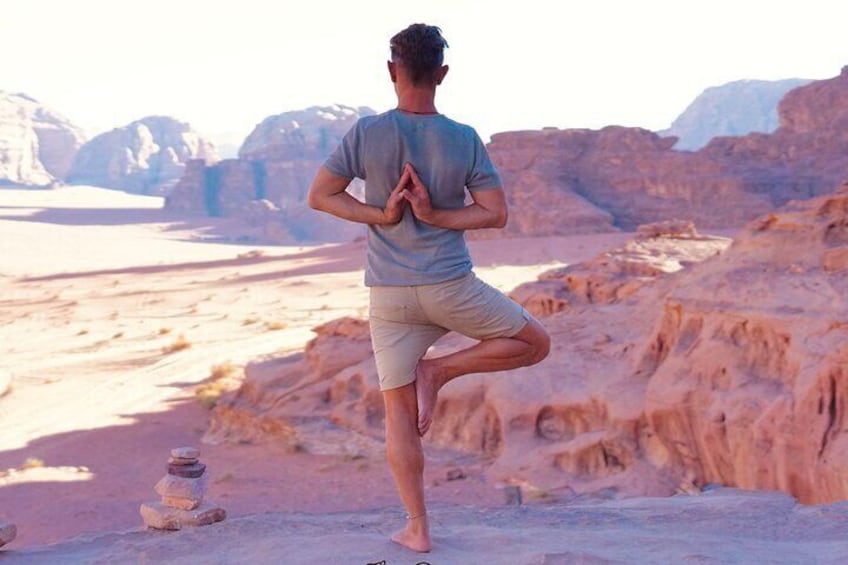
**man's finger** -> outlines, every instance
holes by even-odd
[[[406,171],[410,176],[413,182],[416,186],[423,185],[413,166],[407,162]]]

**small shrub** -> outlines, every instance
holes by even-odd
[[[191,342],[187,340],[184,334],[180,334],[173,343],[163,348],[164,353],[168,354],[180,351],[191,347]]]
[[[20,470],[35,468],[40,468],[45,466],[45,462],[41,459],[36,457],[28,457],[23,464],[18,467],[19,471]]]
[[[209,409],[214,408],[223,394],[236,389],[240,386],[243,379],[243,368],[228,361],[211,366],[210,376],[201,384],[195,389],[195,395],[198,401],[204,406]]]

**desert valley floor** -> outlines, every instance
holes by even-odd
[[[0,552],[0,562],[118,562],[124,558],[168,562],[198,544],[209,562],[233,562],[235,546],[252,545],[241,556],[253,562],[280,562],[280,555],[299,555],[290,563],[362,562],[389,558],[390,563],[416,563],[413,556],[389,545],[383,536],[402,515],[384,459],[293,453],[270,444],[202,444],[210,413],[198,395],[218,367],[239,367],[252,360],[301,351],[317,325],[342,316],[365,316],[367,295],[362,283],[363,243],[313,246],[262,246],[243,241],[241,225],[223,220],[182,221],[161,211],[161,199],[86,187],[65,187],[55,190],[0,189],[0,522],[16,523],[19,537]],[[533,503],[522,509],[505,507],[503,491],[483,477],[484,463],[469,454],[432,449],[426,473],[428,495],[444,518],[436,520],[434,563],[805,562],[835,563],[848,554],[846,506],[801,507],[785,494],[742,493],[727,488],[699,496],[611,501],[580,499],[570,508]],[[156,498],[153,486],[161,476],[170,447],[197,445],[212,477],[209,497],[227,510],[229,517],[223,524],[162,536],[141,530],[138,504]],[[632,234],[612,233],[600,235],[477,241],[470,244],[480,277],[507,291],[551,268],[588,259],[622,244]],[[462,468],[465,480],[445,481],[448,470]],[[701,536],[687,537],[689,525],[697,525]],[[608,545],[603,531],[622,540]],[[335,550],[348,557],[329,561]],[[123,532],[108,539],[102,532]]]

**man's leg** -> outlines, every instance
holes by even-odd
[[[430,426],[437,399],[438,391],[449,381],[464,374],[502,371],[538,363],[548,355],[550,347],[550,339],[548,333],[538,321],[531,318],[516,335],[508,338],[498,338],[483,340],[468,348],[435,359],[422,359],[417,366],[415,383],[418,407],[418,431],[423,436]]]
[[[416,393],[413,383],[401,387],[383,391],[383,397],[385,406],[386,442],[387,457],[402,501],[408,513],[407,525],[391,537],[393,541],[418,552],[428,552],[431,548],[428,519],[424,500],[423,479],[424,459],[417,421],[418,415]]]

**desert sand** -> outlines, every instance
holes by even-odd
[[[0,431],[0,522],[17,524],[17,538],[0,551],[0,557],[23,563],[176,562],[191,554],[198,562],[313,563],[415,563],[422,560],[386,540],[403,516],[381,452],[355,456],[296,453],[272,442],[202,444],[211,413],[198,394],[223,367],[231,372],[230,387],[238,384],[239,366],[302,351],[315,327],[343,316],[365,316],[367,292],[362,285],[363,243],[307,246],[264,246],[250,243],[251,228],[230,220],[181,221],[161,210],[162,200],[87,187],[66,187],[51,191],[0,189],[0,390]],[[713,488],[698,496],[617,499],[579,495],[562,501],[534,500],[520,507],[506,505],[503,490],[486,478],[486,462],[469,454],[428,446],[427,497],[433,504],[435,551],[422,559],[431,563],[840,563],[848,551],[844,534],[848,511],[844,502],[806,508],[784,494]],[[199,446],[212,478],[208,498],[228,510],[228,519],[218,525],[172,533],[143,530],[138,510],[140,503],[157,499],[152,487],[162,475],[169,448],[184,445]],[[507,291],[553,268],[585,260],[623,244],[633,234],[611,233],[595,235],[476,241],[471,244],[480,277]]]

